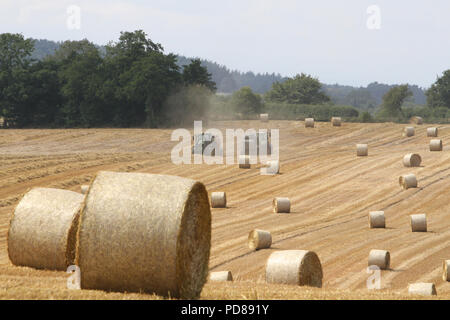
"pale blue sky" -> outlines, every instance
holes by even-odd
[[[274,72],[289,76],[304,72],[318,77],[322,82],[355,85],[366,85],[373,81],[388,83],[411,83],[426,87],[430,86],[443,71],[450,68],[450,0],[420,0],[317,0],[313,1],[277,0],[230,0],[226,1],[204,0],[178,1],[168,0],[136,1],[112,0],[0,0],[0,32],[19,32],[28,37],[61,40],[86,38],[101,45],[118,38],[120,31],[142,29],[147,32],[153,41],[161,43],[166,51],[185,55],[202,57],[241,71]],[[66,27],[67,9],[71,4],[81,7],[81,30],[70,30]],[[371,5],[377,5],[381,11],[381,30],[371,30],[367,29],[367,8]]]

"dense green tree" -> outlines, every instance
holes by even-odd
[[[292,104],[319,104],[327,102],[331,99],[321,91],[322,86],[318,79],[316,79],[308,75],[302,73],[301,75],[297,75],[296,77],[287,79],[286,81],[282,83],[278,82],[274,83],[271,90],[266,95],[266,100],[273,102],[284,102]]]
[[[401,85],[395,87],[391,89],[385,94],[383,98],[382,111],[382,115],[387,116],[391,116],[396,117],[402,115],[402,106],[406,99],[412,95],[412,93],[409,89],[407,84]]]
[[[243,87],[238,91],[233,94],[231,100],[231,104],[235,112],[240,114],[246,116],[257,114],[261,112],[263,105],[262,99],[260,95],[253,93],[250,87]]]
[[[190,64],[183,66],[183,79],[185,86],[197,85],[201,85],[207,87],[212,91],[216,91],[216,84],[211,79],[211,75],[206,68],[201,65],[200,59],[193,59]]]
[[[427,97],[427,102],[428,106],[434,108],[439,107],[443,107],[450,108],[450,70],[446,70],[442,76],[437,79],[437,80],[426,93]]]

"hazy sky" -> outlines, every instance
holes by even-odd
[[[144,30],[153,41],[161,43],[166,51],[185,55],[202,57],[241,71],[274,72],[289,76],[304,72],[318,77],[322,82],[355,85],[366,85],[373,81],[388,83],[411,83],[426,87],[430,86],[443,71],[450,68],[450,0],[370,0],[317,0],[313,1],[287,0],[229,0],[225,1],[205,0],[153,0],[149,1],[99,0],[0,0],[0,32],[22,33],[27,37],[55,40],[74,40],[86,38],[98,44],[105,44],[109,41],[118,39],[120,31]],[[76,13],[66,11],[72,4],[81,9],[79,30],[76,23]],[[378,19],[377,10],[367,10],[372,4],[378,7],[380,14]],[[368,18],[370,26],[375,27],[379,25],[380,29],[368,29]],[[72,30],[67,26],[68,20]]]

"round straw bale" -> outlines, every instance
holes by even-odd
[[[419,125],[422,125],[424,121],[423,122],[423,118],[418,116],[415,116],[411,118],[411,122]]]
[[[279,174],[280,170],[280,164],[278,160],[274,160],[272,161],[267,161],[266,164],[269,167],[266,167],[262,168],[262,173],[266,175],[275,175]]]
[[[224,192],[213,192],[211,195],[211,204],[212,208],[226,208],[226,193]]]
[[[411,295],[430,296],[437,295],[437,292],[434,283],[416,283],[414,284],[410,284],[408,290],[409,294]]]
[[[287,198],[282,198],[278,197],[273,199],[273,212],[276,213],[290,213],[290,200]]]
[[[209,280],[212,281],[221,281],[219,282],[226,281],[233,281],[232,273],[229,271],[221,271],[219,272],[211,272],[209,276]]]
[[[443,149],[443,144],[442,140],[438,139],[435,139],[430,141],[430,151],[434,152],[437,151],[442,151]]]
[[[80,189],[81,189],[81,193],[83,194],[87,194],[87,193],[89,189],[89,185],[82,185]]]
[[[450,282],[450,260],[445,260],[443,264],[443,280],[448,282],[449,280]]]
[[[69,265],[73,264],[75,256],[76,233],[78,225],[79,213],[84,200],[84,196],[75,192],[64,190],[45,188],[35,188],[26,193],[15,209],[10,225],[8,235],[8,250],[9,258],[14,265],[32,267],[40,269],[61,270],[66,270]]]
[[[418,186],[418,184],[416,176],[413,174],[407,174],[409,175],[404,175],[399,178],[399,183],[402,188],[406,190],[410,188],[417,188]]]
[[[269,120],[269,115],[267,114],[260,114],[260,120],[263,122],[268,122]]]
[[[305,121],[305,127],[308,128],[314,128],[315,126],[315,122],[314,118],[306,118]]]
[[[239,158],[239,168],[242,169],[250,169],[251,167],[250,160],[250,156],[248,155],[240,155]]]
[[[323,275],[321,263],[316,253],[310,251],[298,250],[288,250],[286,251],[278,251],[271,254],[268,259],[266,265],[266,282],[271,283],[297,285],[302,286],[321,287]]]
[[[364,156],[368,156],[368,145],[366,144],[357,144],[357,156],[361,156],[360,157]]]
[[[256,230],[251,231],[248,237],[248,245],[250,249],[255,250],[265,249],[270,248],[270,247],[272,243],[272,237],[270,232],[256,229]]]
[[[415,128],[413,127],[405,127],[404,130],[403,136],[407,137],[411,137],[415,135]]]
[[[427,219],[426,214],[415,214],[417,215],[412,215],[410,216],[410,220],[412,232],[427,232]]]
[[[378,211],[374,212],[370,212],[369,215],[369,224],[370,228],[385,228],[385,215],[384,211]]]
[[[405,167],[420,167],[422,160],[421,156],[418,154],[407,154],[403,159],[403,163]]]
[[[331,122],[333,126],[341,126],[342,122],[342,121],[341,117],[332,117]]]
[[[438,137],[438,129],[439,128],[433,127],[427,129],[427,136],[430,137]]]
[[[81,270],[81,288],[111,291],[146,292],[178,298],[189,299],[198,297],[208,276],[208,267],[211,239],[211,214],[207,191],[202,183],[179,177],[138,173],[99,172],[93,182],[81,213],[77,245],[77,264]]]
[[[371,250],[369,255],[368,266],[376,266],[380,268],[381,270],[385,270],[389,269],[390,265],[390,254],[388,251],[382,250]]]

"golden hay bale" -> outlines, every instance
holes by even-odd
[[[26,193],[15,209],[10,223],[8,235],[8,252],[11,262],[15,265],[32,267],[40,269],[61,270],[66,270],[69,265],[73,264],[75,256],[76,233],[78,224],[79,213],[84,200],[84,196],[75,192],[64,190],[45,188],[36,188]]]
[[[322,280],[323,276],[321,263],[316,253],[310,251],[298,250],[289,250],[285,251],[278,251],[271,254],[266,263],[266,282],[269,283],[285,284],[316,287],[320,288],[322,285]]]
[[[79,188],[81,189],[81,193],[85,195],[85,193],[86,195],[89,189],[89,185],[83,185]]]
[[[342,122],[342,121],[341,117],[332,117],[331,120],[332,125],[335,126],[341,126]]]
[[[403,163],[405,167],[420,167],[422,160],[421,156],[418,154],[407,154],[403,159]]]
[[[428,128],[427,131],[427,136],[430,137],[438,137],[438,128],[434,127],[430,128]]]
[[[424,121],[423,122],[423,118],[418,116],[415,116],[411,118],[411,123],[414,123],[418,125],[422,125]]]
[[[417,215],[412,215],[410,216],[410,220],[412,232],[427,232],[427,219],[426,214],[415,214]]]
[[[415,128],[413,127],[405,127],[404,129],[403,136],[407,137],[411,137],[415,135]]]
[[[369,225],[371,229],[378,228],[385,228],[385,215],[384,211],[377,211],[375,212],[370,212],[369,215]]]
[[[361,157],[364,156],[368,156],[368,145],[366,144],[357,144],[357,156]]]
[[[382,250],[371,250],[369,254],[368,266],[376,266],[380,268],[381,270],[385,270],[389,269],[390,265],[390,254],[388,251]]]
[[[408,290],[409,294],[411,295],[430,296],[437,295],[437,292],[434,283],[416,283],[414,284],[410,284]]]
[[[270,248],[270,247],[272,243],[272,237],[270,232],[256,229],[252,231],[251,231],[248,237],[248,245],[250,249],[255,250],[265,249]]]
[[[445,260],[443,264],[443,280],[449,282],[450,280],[450,260]]]
[[[212,208],[226,208],[226,204],[227,202],[226,197],[226,193],[224,192],[213,192],[211,195],[211,204]]]
[[[315,122],[314,118],[306,118],[305,121],[305,128],[314,128],[315,126]]]
[[[269,115],[267,114],[260,114],[260,120],[263,122],[268,122],[269,120]]]
[[[413,174],[407,174],[409,175],[404,175],[399,178],[399,183],[402,188],[406,190],[410,188],[417,188],[418,186],[418,184],[416,176]]]
[[[442,140],[438,139],[435,139],[430,141],[430,151],[434,152],[437,151],[442,151],[443,149],[443,144]]]
[[[171,176],[135,173],[99,172],[92,183],[81,214],[77,245],[77,264],[81,270],[81,289],[97,289],[109,291],[148,292],[172,297],[189,299],[198,297],[207,279],[211,240],[211,214],[207,191],[202,183],[193,180]]]
[[[261,168],[261,173],[264,175],[275,175],[279,174],[280,170],[280,163],[278,160],[274,160],[272,161],[267,161],[266,165],[269,167],[267,167]]]
[[[232,273],[229,271],[222,271],[218,272],[211,272],[209,276],[209,281],[220,281],[218,282],[227,281],[233,281]]]
[[[289,198],[282,198],[278,197],[273,199],[273,212],[276,213],[290,213],[290,202]]]
[[[239,168],[242,169],[250,169],[251,167],[250,160],[250,156],[248,155],[240,155],[239,158]]]

